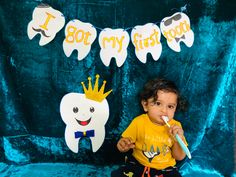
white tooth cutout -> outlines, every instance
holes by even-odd
[[[131,38],[132,42],[135,47],[135,53],[137,57],[142,63],[146,63],[147,58],[147,53],[151,53],[152,57],[156,62],[159,58],[161,54],[162,50],[162,46],[160,42],[161,34],[160,30],[158,26],[152,23],[148,23],[148,24],[142,26],[138,26],[140,25],[134,27],[131,33]]]
[[[128,32],[123,29],[118,29],[104,28],[106,29],[102,30],[99,36],[99,44],[101,48],[100,53],[100,57],[102,61],[105,66],[109,66],[112,58],[113,57],[116,59],[116,63],[118,67],[122,66],[126,59],[127,55],[127,48],[129,44],[130,38]]]
[[[191,47],[193,45],[194,39],[194,34],[190,27],[190,22],[189,17],[185,14],[181,12],[178,12],[169,17],[165,17],[165,18],[161,20],[160,27],[162,33],[167,40],[167,43],[169,47],[173,50],[177,52],[179,52],[181,51],[180,44],[181,41],[185,43],[187,47]]]
[[[97,32],[95,28],[92,24],[88,23],[84,23],[76,19],[75,20],[71,20],[66,26],[65,31],[65,38],[63,42],[63,49],[66,56],[69,57],[71,54],[75,49],[78,51],[78,55],[77,56],[78,60],[82,60],[83,59],[87,56],[90,51],[92,43],[93,43],[96,38],[97,34]]]
[[[94,131],[94,136],[87,136],[91,139],[92,151],[95,152],[100,148],[104,141],[105,137],[105,125],[108,119],[109,115],[109,106],[107,100],[105,99],[101,102],[94,101],[86,98],[85,94],[79,93],[72,93],[65,94],[62,99],[60,105],[60,112],[62,119],[66,125],[65,134],[65,139],[66,143],[70,150],[74,152],[74,153],[78,153],[79,149],[79,141],[81,137],[75,137],[75,132],[80,132],[80,134],[85,135],[89,131]],[[81,125],[77,121],[85,121],[90,120],[87,124]]]
[[[32,15],[32,19],[29,23],[27,29],[27,33],[30,40],[34,38],[35,35],[39,33],[41,35],[39,43],[40,47],[41,46],[45,45],[52,41],[55,37],[57,32],[59,32],[63,27],[65,23],[65,19],[63,15],[60,11],[56,10],[51,7],[47,5],[38,5],[34,10]]]

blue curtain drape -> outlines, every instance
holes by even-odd
[[[138,92],[146,81],[157,76],[166,78],[175,81],[180,90],[182,95],[186,97],[189,102],[188,112],[176,114],[176,119],[182,122],[193,158],[179,163],[180,168],[183,175],[190,176],[193,169],[200,172],[213,173],[224,176],[232,176],[234,169],[234,153],[236,97],[235,87],[236,55],[236,3],[232,0],[181,1],[141,0],[72,0],[62,1],[50,0],[46,1],[26,0],[1,0],[0,5],[0,132],[0,162],[8,164],[26,164],[40,162],[74,162],[79,164],[98,165],[115,165],[121,163],[122,158],[116,149],[116,143],[120,135],[134,117],[138,115],[141,111],[137,96]],[[161,36],[162,54],[158,61],[154,61],[150,55],[147,56],[147,61],[144,65],[136,58],[133,45],[129,43],[127,59],[122,67],[117,67],[114,59],[108,68],[102,64],[99,54],[100,50],[97,38],[93,44],[90,52],[84,60],[78,62],[76,51],[68,59],[63,52],[62,43],[65,36],[64,31],[65,27],[58,33],[53,41],[44,46],[39,46],[40,35],[30,40],[27,35],[27,25],[31,21],[34,8],[41,3],[46,3],[63,13],[67,24],[70,20],[75,19],[95,25],[98,35],[105,27],[126,29],[130,35],[132,27],[152,22],[158,25],[163,18],[181,10],[189,16],[195,39],[193,46],[189,48],[181,43],[181,52],[175,52],[168,47],[165,38]],[[65,125],[60,116],[59,107],[62,97],[69,92],[83,92],[81,81],[86,81],[89,76],[93,77],[97,74],[107,82],[106,90],[112,89],[113,91],[107,98],[110,109],[110,114],[106,127],[106,137],[102,146],[95,154],[91,150],[89,139],[83,139],[80,143],[80,149],[78,154],[71,152],[66,145],[64,137]]]

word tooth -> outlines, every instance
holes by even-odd
[[[101,147],[104,141],[105,137],[105,125],[108,119],[109,115],[109,108],[107,100],[105,99],[101,102],[97,102],[86,98],[85,94],[77,93],[67,93],[62,99],[60,105],[60,112],[62,119],[66,125],[65,132],[65,139],[66,143],[70,150],[74,152],[74,153],[78,153],[79,149],[79,142],[82,137],[75,137],[75,132],[79,131],[86,135],[86,132],[90,131],[94,131],[94,136],[86,136],[91,139],[92,151],[95,152]],[[86,125],[80,125],[76,120],[84,121],[89,119],[87,118],[92,117],[90,122]],[[91,113],[90,111],[91,106],[94,107],[95,112]],[[73,110],[74,106],[78,108],[78,112]]]
[[[135,26],[132,31],[131,34],[131,38],[132,42],[135,47],[135,53],[137,57],[142,63],[146,63],[147,58],[147,54],[150,53],[155,61],[157,61],[161,55],[162,50],[162,46],[160,42],[161,34],[160,30],[158,26],[152,23],[148,23],[148,24],[141,26]]]
[[[39,45],[42,46],[47,44],[53,40],[58,32],[62,29],[65,23],[65,19],[63,15],[60,11],[56,10],[49,6],[43,6],[45,7],[37,6],[34,10],[32,16],[33,16],[31,21],[29,23],[27,29],[27,33],[30,40],[33,39],[36,34],[40,34],[41,36],[39,41]]]
[[[85,23],[78,20],[72,20],[66,25],[65,32],[65,38],[63,42],[63,49],[66,56],[69,57],[75,49],[76,51],[77,49],[78,53],[77,57],[79,61],[80,60],[84,59],[88,54],[90,52],[92,43],[95,41],[97,34],[97,32],[95,28],[89,23]]]
[[[99,44],[101,48],[100,52],[100,56],[101,60],[105,66],[109,66],[110,64],[110,62],[113,57],[116,59],[116,63],[118,67],[122,66],[126,59],[127,55],[127,48],[130,40],[128,32],[122,29],[114,29],[106,28],[100,33],[99,38]]]
[[[161,22],[160,25],[161,31],[164,36],[167,39],[167,43],[169,47],[173,50],[177,52],[180,52],[181,50],[180,46],[180,42],[184,42],[187,47],[191,47],[193,45],[194,39],[194,34],[190,27],[190,21],[187,15],[181,12],[182,13],[178,12],[169,17],[165,17]]]

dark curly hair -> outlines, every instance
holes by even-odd
[[[155,101],[159,98],[157,98],[157,93],[159,90],[167,92],[172,92],[176,94],[177,96],[177,110],[182,111],[186,111],[188,106],[187,100],[181,97],[178,89],[174,82],[161,78],[156,78],[149,81],[144,85],[143,89],[140,93],[139,96],[141,101],[143,100],[147,101],[150,98],[154,98],[154,102]]]

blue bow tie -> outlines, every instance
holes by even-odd
[[[74,132],[75,138],[86,137],[94,137],[95,132],[93,131],[95,130],[89,130],[87,131],[83,131],[85,132],[80,131]]]

